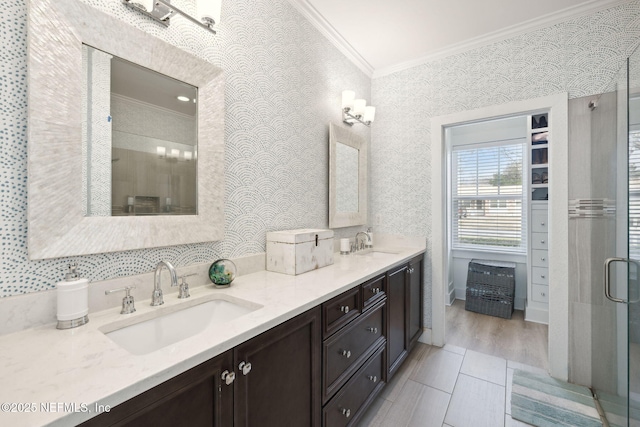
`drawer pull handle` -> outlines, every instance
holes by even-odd
[[[345,313],[345,314],[349,312],[350,309],[349,306],[341,306],[340,309],[341,312]]]
[[[347,359],[351,357],[351,352],[347,350],[343,350],[341,353],[341,355],[347,358]]]
[[[368,327],[367,330],[368,331],[374,334],[377,334],[378,332],[378,328],[376,327]]]
[[[544,292],[542,292],[540,293],[542,297],[545,297],[546,295],[546,293]]]
[[[376,383],[378,380],[377,376],[368,376],[368,379],[373,382]]]
[[[371,291],[374,294],[378,294],[380,292],[380,288],[372,288]]]
[[[541,261],[546,261],[546,258],[545,257],[541,257]]]
[[[541,240],[541,244],[545,244],[545,240]]]
[[[234,382],[235,378],[235,372],[230,372],[227,370],[226,370],[221,374],[221,378],[225,383],[226,385],[230,385]]]
[[[251,371],[252,367],[251,363],[241,361],[238,367],[242,372],[245,377]]]
[[[343,415],[347,418],[349,418],[351,414],[351,413],[350,409],[347,409],[343,408],[342,411],[342,415]]]

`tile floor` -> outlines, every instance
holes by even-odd
[[[400,427],[409,426],[429,427],[433,426],[462,427],[496,427],[525,426],[529,425],[512,419],[510,413],[511,383],[514,369],[523,369],[541,373],[546,373],[543,369],[451,345],[440,348],[419,343],[410,354],[402,367],[374,402],[358,425],[359,427],[378,426]]]

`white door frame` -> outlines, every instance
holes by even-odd
[[[463,123],[512,115],[523,114],[538,110],[549,110],[549,125],[552,129],[552,142],[549,147],[549,157],[551,161],[549,167],[549,297],[549,371],[552,376],[564,380],[568,380],[569,344],[568,263],[568,93],[557,94],[523,101],[518,101],[431,118],[432,225],[431,253],[432,267],[432,344],[438,346],[445,345],[445,299],[449,270],[449,251],[447,235],[446,152],[444,145],[444,127]]]

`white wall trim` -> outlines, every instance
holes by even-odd
[[[444,141],[444,127],[463,123],[543,110],[549,110],[549,124],[553,131],[553,142],[550,147],[549,183],[550,214],[549,235],[549,274],[550,292],[549,315],[549,369],[552,376],[566,380],[568,376],[569,353],[568,348],[569,325],[568,294],[568,176],[567,168],[568,159],[568,93],[558,94],[521,101],[515,101],[503,104],[431,118],[432,139],[431,144],[432,163],[431,167],[432,181],[432,221],[431,228],[434,232],[431,241],[432,271],[432,337],[433,345],[441,346],[445,345],[445,294],[447,294],[449,249],[447,240],[446,165]]]
[[[418,342],[424,343],[425,344],[432,345],[432,330],[427,328],[423,328],[423,334],[419,337]]]
[[[370,78],[371,78],[374,70],[373,66],[363,57],[360,54],[314,7],[306,0],[288,0],[314,27],[315,27],[342,53]]]

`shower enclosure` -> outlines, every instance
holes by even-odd
[[[640,426],[640,122],[640,52],[636,51],[626,62],[610,86],[600,96],[576,100],[570,108],[575,110],[572,117],[583,117],[571,125],[573,129],[588,121],[589,141],[583,146],[591,163],[587,192],[577,183],[570,197],[570,234],[576,254],[572,259],[571,274],[576,283],[570,291],[570,313],[573,325],[570,379],[574,382],[590,385],[602,415],[611,426]],[[570,137],[570,154],[580,155],[580,142]],[[580,246],[580,240],[589,241],[588,245]]]

